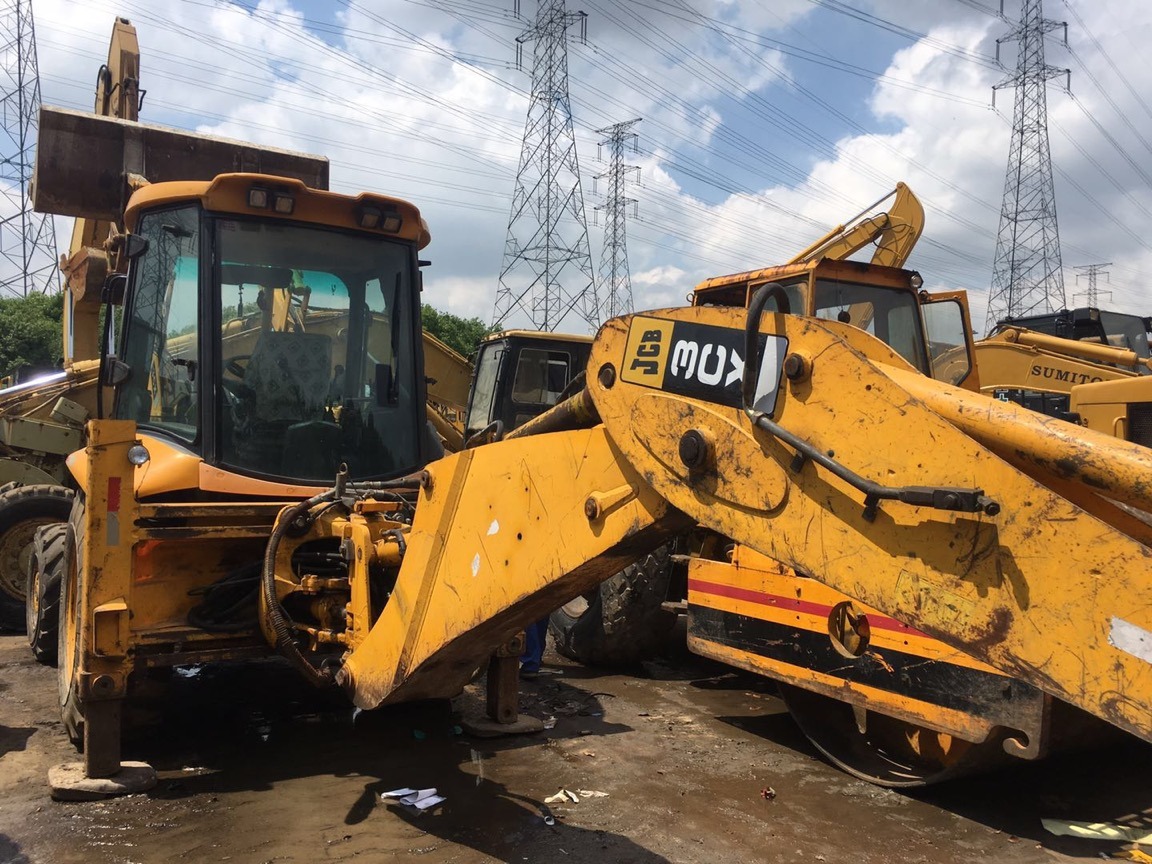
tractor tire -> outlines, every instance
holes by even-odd
[[[80,566],[79,556],[85,528],[83,504],[78,500],[65,529],[64,560],[58,609],[59,619],[57,630],[57,677],[59,702],[62,722],[70,740],[77,749],[83,750],[84,707],[79,695],[80,637],[80,601],[79,588]]]
[[[676,622],[676,614],[661,608],[667,597],[672,568],[671,546],[663,546],[603,582],[586,596],[579,597],[552,613],[549,622],[557,653],[587,665],[615,667],[630,665],[661,653]]]
[[[0,494],[0,629],[21,630],[25,624],[25,590],[28,568],[37,529],[42,526],[67,521],[75,494],[65,487],[47,484],[34,484],[12,488]]]
[[[41,527],[37,532],[32,556],[29,565],[26,587],[26,628],[29,645],[36,660],[44,665],[55,666],[57,661],[60,595],[65,565],[65,543],[68,527],[65,522]]]

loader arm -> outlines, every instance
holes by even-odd
[[[385,609],[362,640],[356,640],[337,678],[361,708],[371,708],[385,702],[455,695],[485,661],[493,648],[559,606],[596,585],[689,524],[622,457],[602,427],[518,439],[456,453],[428,467],[401,569]]]
[[[1131,446],[1020,410],[1005,421],[1013,425],[1000,452],[1024,451],[1014,466],[989,448],[1001,438],[982,412],[1000,403],[944,385],[852,348],[834,323],[772,313],[760,323],[754,360],[744,349],[746,310],[697,307],[613,319],[602,328],[593,347],[584,399],[593,405],[603,425],[530,436],[485,446],[431,465],[431,492],[424,491],[392,600],[365,638],[354,645],[341,674],[359,705],[432,691],[480,663],[487,648],[598,580],[689,518],[1145,739],[1152,739],[1152,583],[1147,577],[1149,548],[1037,480],[1096,479],[1111,471],[1126,476],[1125,503],[1144,503],[1152,459]],[[741,390],[746,359],[755,373],[751,411],[746,414]],[[953,423],[940,414],[952,399]],[[909,389],[941,402],[935,409]]]

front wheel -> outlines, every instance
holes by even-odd
[[[666,544],[603,582],[589,594],[579,597],[552,613],[549,625],[557,651],[562,655],[588,665],[625,666],[657,654],[665,647],[676,622],[676,614],[661,608],[667,597],[672,567],[671,546]]]
[[[84,529],[84,507],[78,504],[74,509],[72,518],[66,527],[63,570],[60,593],[57,638],[58,667],[57,672],[58,691],[62,722],[70,740],[80,750],[83,744],[83,706],[78,693],[80,656],[80,600],[79,589],[80,553]]]
[[[27,574],[26,591],[26,629],[29,645],[36,660],[44,665],[55,665],[57,661],[60,594],[65,568],[65,546],[68,526],[65,522],[41,527],[37,532]]]

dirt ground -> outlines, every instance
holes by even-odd
[[[472,688],[455,701],[361,713],[302,688],[291,671],[271,663],[180,671],[144,706],[155,728],[128,741],[124,757],[149,760],[160,774],[152,793],[96,803],[52,802],[45,781],[49,766],[76,758],[56,717],[54,671],[34,664],[21,635],[0,635],[0,862],[51,864],[122,862],[258,862],[381,861],[456,862],[727,862],[770,861],[1043,862],[1110,855],[1119,845],[1048,835],[1040,817],[1152,823],[1152,747],[1130,740],[1106,750],[1065,756],[912,794],[884,790],[851,778],[821,761],[792,723],[767,681],[690,658],[648,664],[633,675],[600,673],[546,655],[548,674],[522,687],[523,712],[556,723],[538,735],[505,739],[472,738],[460,728],[461,715],[475,709],[481,694]],[[437,788],[448,800],[425,814],[381,800],[379,793],[404,786]],[[577,792],[578,802],[544,804],[561,787]]]

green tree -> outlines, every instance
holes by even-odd
[[[464,318],[423,305],[421,310],[423,328],[466,357],[470,357],[484,337],[493,331],[478,318]]]
[[[55,367],[62,355],[62,329],[63,295],[32,294],[25,298],[0,298],[0,376],[12,375],[24,366]]]

